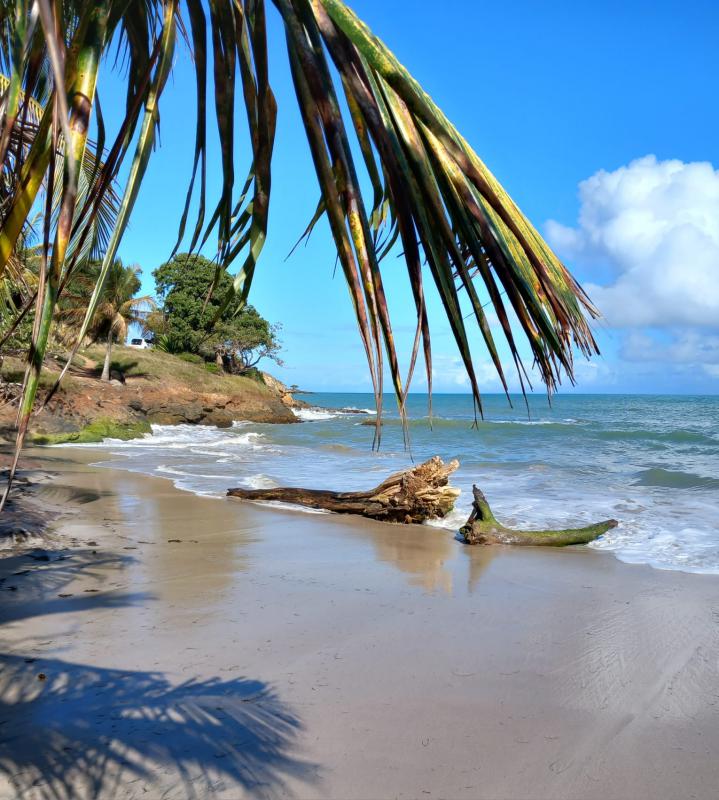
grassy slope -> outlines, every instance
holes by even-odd
[[[157,393],[158,389],[167,389],[168,395],[181,389],[206,395],[220,395],[257,406],[280,400],[263,382],[252,378],[219,374],[213,371],[213,365],[191,362],[177,356],[152,350],[140,350],[116,346],[113,351],[112,369],[123,373],[128,386],[146,387]],[[107,416],[107,405],[102,414],[80,430],[36,433],[31,439],[39,444],[58,444],[69,441],[78,442],[94,442],[109,438],[135,438],[150,430],[150,424],[145,420],[113,419]],[[63,388],[70,391],[70,397],[95,395],[94,386],[100,399],[108,390],[114,395],[113,389],[98,380],[104,358],[104,347],[94,346],[82,351],[73,364],[73,370],[63,379]],[[8,382],[22,383],[25,364],[19,357],[7,356],[0,368],[0,377]],[[41,392],[50,388],[56,380],[62,361],[47,359],[41,378]],[[12,425],[10,418],[4,421]]]
[[[245,392],[269,394],[269,390],[263,383],[248,377],[216,374],[201,363],[192,363],[177,356],[152,350],[140,350],[118,346],[113,349],[112,369],[122,372],[126,378],[146,378],[150,380],[178,384],[194,391],[212,393],[241,394]],[[87,369],[89,378],[93,371],[99,375],[104,357],[104,347],[94,346],[83,351],[74,364],[78,367]],[[19,383],[23,381],[24,365],[21,359],[9,356],[5,359],[0,371],[0,376],[6,381]],[[59,367],[52,363],[46,363],[41,378],[41,387],[50,388],[57,376]],[[72,385],[73,376],[70,372],[63,381],[63,385]]]
[[[171,380],[195,391],[225,393],[241,393],[248,390],[266,392],[267,389],[264,384],[247,377],[217,374],[209,369],[205,364],[189,362],[177,356],[149,349],[143,350],[121,347],[117,347],[113,349],[112,368],[122,372],[126,378],[143,377],[161,381]],[[104,358],[104,348],[92,347],[83,352],[96,363],[99,369]]]

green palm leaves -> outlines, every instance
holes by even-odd
[[[402,393],[378,263],[388,248],[377,246],[386,203],[390,213],[388,241],[401,240],[417,311],[418,329],[410,374],[421,338],[428,375],[431,382],[431,353],[424,298],[422,265],[425,261],[443,304],[478,404],[481,398],[470,351],[469,335],[460,305],[460,290],[464,290],[488,351],[506,388],[505,375],[484,307],[491,304],[522,377],[524,373],[510,320],[513,314],[528,339],[539,374],[551,390],[559,380],[562,369],[572,378],[572,342],[587,354],[597,350],[583,312],[597,315],[584,293],[463,138],[393,55],[340,0],[275,0],[286,22],[293,73],[328,213],[342,218],[350,232],[355,257],[343,265],[357,299],[362,288],[368,321],[364,334],[371,343],[377,365],[381,364],[381,346],[376,332],[381,330],[397,395]],[[350,147],[332,85],[326,52],[339,75],[355,132],[374,191],[373,207],[367,211],[361,204]],[[348,252],[344,231],[334,226],[340,256]],[[335,208],[328,207],[330,181],[340,196]],[[476,284],[483,283],[487,301],[482,302]],[[375,378],[381,383],[379,366]]]
[[[221,306],[241,308],[247,301],[268,230],[272,158],[277,110],[270,84],[265,0],[66,0],[17,0],[4,4],[0,24],[0,64],[8,77],[0,83],[0,168],[14,177],[0,207],[0,278],[15,251],[31,211],[41,212],[43,240],[34,336],[19,423],[18,450],[34,406],[40,370],[57,300],[85,257],[90,226],[99,222],[125,156],[134,153],[111,232],[103,241],[103,260],[77,336],[79,343],[95,317],[106,280],[132,212],[155,143],[161,99],[174,60],[191,50],[197,109],[193,165],[176,248],[188,234],[190,251],[207,250],[216,240],[214,292],[225,269],[235,276]],[[432,356],[425,281],[429,279],[438,293],[481,411],[480,389],[469,346],[475,324],[500,377],[507,388],[497,335],[506,341],[524,385],[527,374],[520,360],[516,329],[523,332],[542,380],[553,390],[563,371],[572,379],[572,346],[588,355],[597,350],[586,319],[597,314],[584,293],[465,140],[387,48],[340,0],[271,0],[282,20],[297,101],[320,188],[320,200],[305,234],[325,215],[334,239],[381,411],[384,373],[388,371],[401,410],[421,352],[431,392]],[[401,373],[383,279],[383,259],[392,251],[403,253],[416,317],[414,345],[406,373]],[[108,139],[97,98],[98,66],[110,51],[126,86],[125,115],[113,141]],[[250,136],[249,171],[240,182],[235,157],[236,105],[243,104]],[[214,124],[219,144],[220,196],[208,198],[208,121]],[[96,131],[98,155],[89,178],[84,170],[91,124]],[[491,305],[498,324],[491,326],[486,307]],[[29,137],[19,158],[18,140]],[[52,196],[61,173],[59,196]]]

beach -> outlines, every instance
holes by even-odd
[[[610,551],[624,562],[647,564],[658,568],[719,575],[719,398],[706,396],[557,395],[550,405],[542,395],[529,396],[527,409],[522,398],[487,395],[483,402],[483,419],[475,418],[471,395],[433,395],[431,421],[426,393],[408,395],[408,446],[392,397],[384,397],[380,448],[372,449],[375,418],[371,394],[303,394],[309,406],[292,410],[302,424],[252,422],[241,418],[230,426],[152,424],[152,433],[126,442],[111,438],[93,446],[98,464],[117,457],[125,469],[173,480],[176,486],[203,496],[223,497],[230,487],[257,489],[291,486],[348,491],[370,489],[390,475],[438,455],[447,463],[457,458],[460,465],[450,482],[462,492],[451,514],[431,522],[454,532],[465,523],[471,511],[472,485],[479,485],[500,520],[515,528],[572,528],[614,517],[620,524],[591,546]]]
[[[119,469],[91,467],[96,451],[56,448],[28,451],[36,472],[54,476],[37,489],[37,500],[68,509],[37,549],[4,554],[3,567],[0,798],[374,797],[513,798],[714,798],[719,779],[719,578],[622,563],[611,554],[580,547],[564,550],[464,546],[447,531],[429,526],[402,526],[273,508],[181,491],[168,480]]]
[[[719,800],[719,157],[713,75],[718,65],[718,4],[645,4],[432,3],[337,0],[157,0],[38,2],[3,3],[0,28],[0,800]]]

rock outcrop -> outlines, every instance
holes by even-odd
[[[281,394],[258,381],[235,376],[221,377],[206,372],[202,367],[185,364],[175,357],[157,353],[152,357],[178,360],[180,373],[176,378],[165,368],[161,374],[153,374],[150,366],[146,373],[138,375],[120,373],[120,379],[102,383],[92,372],[75,371],[68,376],[46,407],[38,410],[32,419],[30,429],[31,436],[77,432],[98,420],[131,426],[139,422],[162,424],[179,424],[183,423],[227,427],[239,420],[272,423],[294,423],[298,419],[282,400]],[[0,433],[8,437],[14,436],[13,432],[21,383],[4,380],[0,389]],[[196,370],[190,382],[185,378],[189,369]],[[49,384],[55,372],[49,371],[45,383]],[[153,363],[144,355],[145,363]]]

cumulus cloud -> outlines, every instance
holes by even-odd
[[[433,368],[432,373],[434,390],[440,392],[470,391],[470,383],[461,357],[441,353],[433,355]],[[613,367],[600,358],[590,361],[578,357],[573,365],[577,386],[600,385],[608,386],[615,384],[617,375]],[[492,361],[488,359],[474,358],[474,366],[480,392],[502,393],[504,389]],[[519,393],[522,389],[513,360],[502,359],[502,367],[511,393]],[[542,393],[544,389],[539,373],[528,357],[524,361],[529,373],[533,390]],[[412,385],[416,388],[426,387],[426,377],[419,370]],[[568,379],[562,388],[569,389],[571,385]],[[525,382],[525,389],[529,391],[531,387]]]
[[[457,356],[439,353],[433,355],[432,374],[433,384],[438,391],[458,391],[463,388],[469,390],[470,384],[463,361]],[[486,391],[502,391],[501,382],[492,363],[481,359],[474,359],[474,365],[480,389]],[[511,376],[514,368],[503,364],[506,374]],[[421,381],[426,383],[423,374]]]
[[[612,327],[668,327],[680,325],[719,328],[719,170],[704,162],[685,163],[678,160],[659,161],[650,154],[612,172],[601,170],[579,185],[581,206],[577,226],[569,228],[551,220],[546,227],[548,239],[560,255],[572,265],[600,263],[611,272],[606,285],[586,283],[585,287]]]
[[[666,369],[669,365],[678,365],[689,370],[702,370],[708,377],[719,378],[719,336],[695,329],[672,331],[667,341],[662,341],[641,331],[632,331],[625,339],[620,354],[624,360],[632,362],[643,362],[661,365]]]

